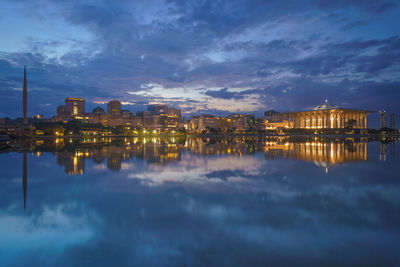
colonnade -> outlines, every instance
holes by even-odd
[[[290,113],[289,124],[289,128],[305,128],[309,129],[332,128],[345,128],[350,120],[354,120],[353,128],[358,128],[363,129],[367,128],[367,116],[369,112],[363,111],[353,111],[341,110],[337,111],[328,110],[324,111],[314,111],[298,112]]]

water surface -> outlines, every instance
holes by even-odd
[[[400,161],[395,152],[400,150],[398,141],[372,142],[365,140],[302,140],[241,137],[212,139],[204,138],[157,138],[87,139],[80,141],[69,139],[26,141],[0,154],[0,266],[177,266],[264,266],[268,265],[325,266],[349,265],[370,266],[400,266],[399,246],[400,242]]]

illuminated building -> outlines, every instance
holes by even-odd
[[[318,106],[314,108],[315,109],[310,111],[296,112],[291,112],[287,113],[288,117],[288,127],[291,128],[311,129],[340,128],[344,128],[348,127],[362,129],[367,129],[367,115],[373,112],[370,111],[344,108],[340,108],[334,105],[330,104],[326,101],[325,103]]]
[[[237,130],[241,130],[241,131],[246,129],[249,127],[252,115],[244,114],[231,114],[233,115],[229,115],[228,118],[231,119],[230,128]]]
[[[107,105],[107,114],[112,115],[121,115],[121,102],[117,100],[112,100],[114,101],[110,101]]]
[[[148,114],[143,116],[143,125],[144,127],[155,128],[162,128],[161,115],[155,114]]]
[[[214,129],[219,131],[238,130],[244,130],[250,127],[254,121],[254,116],[246,114],[233,114],[227,117],[221,117],[208,114],[204,114],[200,116],[192,116],[188,125],[188,129],[193,132],[200,132],[204,130],[210,130]]]
[[[73,115],[77,115],[84,114],[85,112],[85,100],[81,98],[76,98],[70,97],[65,100],[65,109],[67,113]]]
[[[31,117],[34,119],[43,119],[43,115],[40,114],[36,114]]]
[[[266,120],[264,121],[265,129],[269,130],[283,128],[288,128],[289,126],[289,122],[288,120],[284,120],[280,122],[270,122]]]
[[[143,124],[146,126],[154,128],[160,128],[158,127],[167,128],[174,128],[179,126],[181,119],[181,110],[170,107],[163,105],[156,104],[154,105],[149,105],[148,107],[148,111],[151,115],[145,114],[144,115],[143,120]],[[149,117],[150,118],[145,118],[145,117]],[[156,116],[160,116],[159,118]]]
[[[380,110],[380,128],[384,128],[387,127],[387,112],[384,110]]]

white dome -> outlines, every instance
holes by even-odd
[[[314,108],[314,110],[325,110],[338,108],[338,106],[328,103],[328,100],[325,100],[325,103],[319,105]]]

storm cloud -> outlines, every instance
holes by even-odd
[[[315,106],[327,98],[341,106],[376,110],[384,108],[392,112],[400,112],[397,104],[400,62],[399,6],[395,1],[301,1],[199,1],[73,1],[63,2],[43,0],[39,1],[3,1],[0,5],[0,34],[7,37],[0,45],[0,94],[1,116],[18,117],[20,113],[23,66],[28,65],[29,115],[40,113],[48,117],[54,115],[57,106],[70,96],[86,98],[88,109],[116,98],[127,104],[127,108],[135,111],[150,103],[164,103],[181,108],[186,116],[203,112],[229,113],[238,111],[260,115],[267,109],[288,110],[303,110]]]

